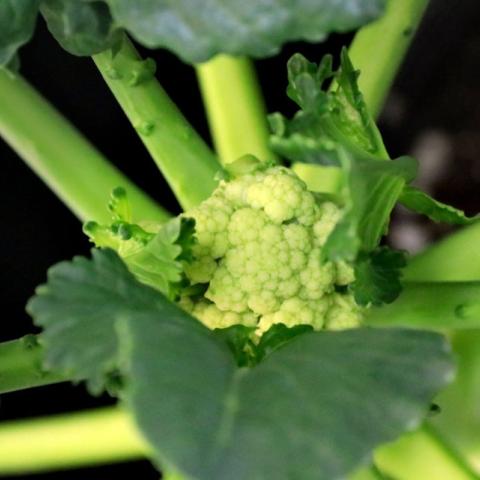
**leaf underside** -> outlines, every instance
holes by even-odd
[[[17,50],[31,38],[39,6],[50,31],[64,49],[76,55],[91,55],[116,46],[124,29],[144,46],[152,48],[167,48],[185,61],[191,63],[203,62],[220,53],[258,57],[270,56],[278,52],[283,44],[290,41],[303,40],[318,42],[332,32],[341,32],[354,29],[377,18],[385,8],[386,0],[276,0],[263,1],[251,0],[178,0],[174,1],[156,0],[2,0],[0,4],[0,66],[6,66],[16,54]]]
[[[322,480],[340,479],[357,466],[368,461],[373,448],[418,425],[424,417],[433,396],[451,377],[452,367],[444,338],[437,334],[403,329],[358,329],[339,332],[306,332],[295,336],[289,341],[270,339],[264,347],[266,357],[254,368],[239,368],[226,343],[159,293],[137,281],[112,250],[93,252],[93,260],[81,259],[62,263],[50,270],[47,285],[40,287],[28,306],[37,324],[45,328],[41,338],[47,353],[48,365],[55,370],[68,371],[78,379],[87,379],[97,390],[108,381],[108,370],[117,368],[124,380],[120,398],[130,410],[152,447],[154,461],[159,467],[178,471],[196,480],[290,479],[295,478]]]
[[[89,56],[113,47],[120,42],[122,37],[120,30],[115,27],[107,4],[100,1],[54,0],[42,0],[40,10],[47,24],[49,30],[62,47],[70,53],[80,56]]]
[[[256,0],[178,0],[171,2],[152,0],[109,0],[115,20],[142,43],[150,47],[164,47],[170,49],[187,62],[202,62],[219,53],[260,57],[276,54],[283,43],[294,40],[306,40],[316,42],[323,39],[330,32],[351,30],[374,19],[384,10],[385,0],[375,0],[367,2],[360,0],[275,0],[260,2]]]
[[[0,3],[0,67],[10,64],[14,59],[19,48],[30,40],[33,34],[40,0],[2,0]]]

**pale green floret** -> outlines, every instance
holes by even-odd
[[[258,327],[257,333],[262,333],[275,323],[282,323],[288,326],[299,324],[312,325],[315,329],[359,325],[361,313],[350,294],[336,294],[335,285],[343,286],[353,282],[353,270],[346,264],[322,263],[321,248],[341,216],[341,210],[333,203],[320,201],[292,171],[283,167],[273,167],[247,175],[228,182],[222,181],[212,196],[196,208],[184,214],[195,219],[198,242],[193,249],[195,260],[187,267],[186,274],[192,284],[207,284],[204,296],[197,300],[182,299],[180,304],[210,328],[224,328],[238,323]],[[338,315],[338,323],[333,319]]]
[[[352,295],[342,295],[334,292],[331,299],[331,306],[326,315],[326,328],[333,330],[340,330],[358,326],[362,319],[362,310],[355,302]]]

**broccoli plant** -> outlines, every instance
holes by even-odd
[[[106,393],[119,401],[116,407],[58,418],[0,424],[0,476],[147,457],[166,480],[279,479],[292,480],[479,479],[473,465],[480,454],[474,444],[462,452],[453,427],[447,434],[430,420],[443,406],[439,393],[446,387],[459,390],[449,338],[456,329],[480,327],[478,264],[455,271],[430,268],[446,252],[455,259],[456,250],[471,244],[477,218],[436,200],[411,184],[417,173],[417,160],[407,155],[392,160],[374,121],[427,2],[416,0],[305,0],[301,2],[104,0],[2,0],[0,10],[0,134],[76,214],[93,245],[91,255],[55,264],[26,306],[39,333],[0,344],[0,394],[60,382],[83,382],[92,396]],[[183,212],[175,218],[132,183],[51,107],[19,74],[18,48],[29,40],[40,15],[59,44],[74,55],[90,56],[182,206]],[[359,29],[350,47],[312,62],[299,53],[292,56],[286,68],[287,95],[299,110],[290,118],[279,112],[266,116],[250,59],[276,54],[285,42],[301,39],[316,43],[330,33]],[[157,81],[155,62],[140,57],[129,37],[148,48],[167,48],[197,69],[216,149],[215,154],[190,125]],[[385,244],[392,210],[399,204],[434,221],[465,226],[463,230],[417,258]]]

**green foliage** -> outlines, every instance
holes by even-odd
[[[192,249],[195,242],[194,235],[195,223],[193,219],[182,217],[173,218],[163,225],[150,225],[146,227],[155,231],[146,230],[139,225],[130,223],[132,218],[131,210],[126,191],[120,187],[113,190],[108,207],[112,215],[112,225],[101,225],[91,221],[84,224],[84,231],[97,247],[111,248],[117,251],[123,259],[132,273],[143,283],[157,289],[171,299],[175,299],[182,288],[186,286],[183,263],[192,260]]]
[[[341,166],[341,159],[338,154],[338,144],[346,146],[349,150],[362,157],[378,156],[382,157],[386,155],[381,137],[375,124],[369,115],[357,84],[358,72],[354,70],[345,48],[341,55],[341,64],[337,71],[332,70],[333,62],[331,55],[326,55],[318,65],[308,61],[302,54],[296,54],[291,57],[287,65],[289,83],[287,89],[288,96],[301,108],[290,121],[277,112],[270,117],[272,131],[271,144],[275,151],[292,161],[329,165]]]
[[[85,379],[96,392],[111,384],[112,374],[118,371],[124,381],[116,383],[121,399],[129,409],[152,447],[154,459],[160,467],[177,471],[199,480],[262,478],[280,478],[325,479],[340,478],[367,460],[375,446],[417,426],[426,414],[432,397],[452,376],[452,367],[445,341],[438,334],[409,330],[357,329],[340,332],[306,332],[286,341],[292,335],[279,328],[279,340],[272,335],[260,346],[267,355],[255,368],[238,368],[234,357],[224,341],[154,290],[136,281],[117,255],[111,250],[93,251],[93,260],[81,258],[62,263],[50,270],[47,285],[40,287],[27,307],[37,324],[45,328],[41,336],[49,367],[55,371],[68,371],[76,380]]]
[[[275,151],[292,161],[341,166],[341,160],[337,152],[339,143],[360,156],[385,156],[386,154],[380,134],[368,111],[357,85],[358,72],[354,69],[348,57],[347,51],[343,48],[341,56],[341,64],[337,71],[332,70],[333,62],[331,55],[325,55],[319,65],[308,61],[302,54],[296,54],[291,57],[287,65],[289,83],[287,89],[287,95],[302,109],[289,121],[277,112],[270,119],[273,132],[271,143]]]
[[[12,66],[12,62],[16,63],[16,53],[19,48],[30,40],[33,34],[40,0],[2,0],[0,3],[0,68],[6,66]]]
[[[324,257],[331,260],[345,260],[353,262],[361,251],[368,252],[376,248],[388,224],[390,214],[406,184],[416,176],[416,165],[413,159],[406,157],[393,161],[385,161],[388,157],[378,130],[368,111],[357,85],[358,72],[354,70],[347,53],[343,49],[340,66],[337,71],[332,71],[332,60],[330,56],[325,56],[318,66],[298,54],[293,56],[288,63],[289,84],[287,90],[288,96],[302,108],[290,121],[276,113],[270,120],[273,132],[270,143],[275,151],[290,160],[325,165],[335,165],[341,167],[343,174],[343,185],[340,194],[344,207],[344,215],[328,239],[323,251]]]
[[[89,390],[96,394],[102,391],[109,376],[116,371],[117,365],[118,340],[114,332],[114,322],[121,317],[139,311],[152,311],[161,299],[150,290],[133,281],[132,276],[114,252],[110,250],[93,250],[93,262],[81,257],[74,258],[72,262],[61,262],[48,270],[48,284],[38,287],[36,296],[27,304],[27,310],[33,317],[37,325],[45,328],[40,338],[46,349],[45,366],[69,375],[75,381],[88,379]]]
[[[292,327],[288,327],[282,323],[272,325],[262,336],[256,348],[256,354],[257,362],[262,360],[273,352],[287,343],[295,337],[313,331],[313,327],[309,325],[296,325]]]
[[[253,366],[256,362],[256,346],[253,340],[256,328],[239,324],[224,328],[213,329],[213,332],[228,346],[234,357],[238,366],[240,367]]]
[[[374,0],[367,2],[360,0],[303,0],[299,2],[276,0],[263,5],[253,0],[242,1],[180,0],[174,2],[161,2],[153,0],[3,0],[0,4],[0,66],[7,66],[14,57],[19,47],[28,42],[31,37],[39,8],[51,32],[63,48],[75,55],[91,55],[111,48],[116,49],[124,29],[144,45],[151,48],[166,47],[189,63],[205,61],[219,53],[260,57],[274,55],[285,42],[299,39],[317,42],[332,32],[348,31],[369,22],[382,13],[387,0]]]
[[[364,253],[359,256],[355,265],[355,281],[351,286],[354,293],[355,301],[360,305],[380,305],[393,302],[398,296],[402,290],[402,286],[400,282],[401,271],[406,265],[406,255],[402,252],[396,251],[386,247],[381,247],[367,254]]]
[[[113,47],[121,41],[121,33],[114,24],[108,6],[102,1],[54,0],[43,0],[40,9],[50,31],[63,48],[74,55],[83,56],[92,55]]]
[[[214,333],[225,342],[233,354],[239,367],[252,367],[256,365],[267,356],[285,344],[298,335],[313,331],[312,325],[305,325],[301,324],[289,327],[282,323],[278,323],[271,326],[261,337],[259,341],[255,335],[256,327],[250,327],[243,325],[235,325],[221,329],[215,329]]]
[[[417,166],[415,160],[409,157],[404,157],[391,161],[382,161],[377,159],[363,158],[355,158],[350,152],[345,152],[342,161],[344,176],[344,182],[341,194],[344,204],[344,215],[329,237],[323,249],[323,254],[327,259],[355,261],[360,252],[369,252],[376,248],[381,238],[386,232],[390,215],[406,183],[415,176]]]
[[[416,188],[409,186],[410,187],[405,187],[399,200],[399,202],[409,209],[413,211],[426,216],[436,222],[441,222],[450,224],[467,225],[477,221],[480,217],[477,215],[473,217],[469,217],[465,216],[464,212],[451,206],[438,201],[432,198],[427,194]]]
[[[335,31],[348,31],[372,20],[381,13],[385,5],[385,0],[375,0],[367,2],[359,0],[302,0],[301,2],[278,0],[268,2],[227,0],[178,0],[174,2],[160,2],[153,0],[108,0],[116,21],[142,43],[152,48],[165,47],[171,50],[187,62],[199,62],[207,60],[218,53],[225,53],[258,57],[268,56],[277,52],[283,43],[293,40],[319,41],[329,33]]]

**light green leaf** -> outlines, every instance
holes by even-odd
[[[131,210],[126,191],[122,188],[116,188],[112,192],[108,207],[112,215],[112,225],[100,225],[95,222],[87,222],[83,229],[97,247],[110,248],[118,252],[136,278],[143,283],[157,289],[173,300],[181,289],[187,285],[184,273],[184,263],[192,260],[192,248],[195,242],[194,231],[195,223],[193,219],[182,217],[176,217],[161,225],[144,225],[145,229],[139,225],[130,223],[132,218]]]
[[[296,54],[291,57],[287,65],[289,83],[287,89],[287,94],[301,109],[290,121],[278,113],[271,115],[269,119],[273,134],[270,141],[273,149],[291,161],[329,165],[342,165],[338,152],[338,144],[352,152],[355,156],[388,158],[380,133],[368,111],[357,83],[359,72],[355,70],[345,49],[342,50],[340,67],[336,71],[332,70],[332,56],[326,55],[318,65],[308,61],[302,54]]]
[[[30,40],[33,34],[34,29],[38,12],[39,0],[0,0],[0,68],[7,66],[13,61],[18,49]]]
[[[146,316],[125,321],[123,354],[130,386],[124,393],[124,398],[152,447],[159,467],[172,468],[195,480],[243,480],[249,478],[320,480],[340,479],[359,465],[367,463],[374,447],[398,436],[401,432],[415,428],[425,416],[432,396],[451,379],[452,371],[446,344],[440,336],[411,330],[359,329],[340,332],[304,333],[271,354],[255,368],[238,368],[218,344],[209,345],[204,336],[195,334],[187,346],[180,329],[166,328],[159,322]]]
[[[273,150],[293,162],[304,162],[322,165],[332,165],[341,167],[343,178],[341,197],[344,207],[344,215],[331,234],[322,251],[324,259],[354,261],[360,251],[369,252],[376,248],[388,225],[390,214],[404,188],[416,175],[416,162],[412,158],[402,157],[394,161],[390,161],[379,132],[369,113],[357,84],[358,73],[352,65],[347,53],[344,49],[338,71],[332,71],[332,60],[330,56],[325,56],[318,66],[299,54],[294,55],[288,62],[289,83],[287,93],[301,108],[290,121],[279,114],[269,117],[273,132],[271,143]]]
[[[43,0],[40,9],[50,31],[63,48],[74,55],[83,56],[90,56],[113,47],[121,41],[121,33],[114,24],[107,4],[102,1],[54,0]]]
[[[435,200],[426,193],[416,188],[406,185],[398,201],[407,208],[413,211],[426,216],[436,222],[461,225],[467,225],[479,220],[480,216],[470,217],[465,216],[464,212],[451,206]]]
[[[151,48],[166,47],[188,62],[202,62],[219,53],[260,57],[276,54],[284,42],[295,40],[320,41],[329,33],[335,31],[342,32],[356,28],[372,20],[382,13],[386,0],[372,0],[367,2],[363,0],[273,0],[260,2],[256,0],[177,0],[173,2],[153,0],[108,0],[115,20],[124,27],[141,43]]]
[[[390,215],[405,185],[415,177],[417,165],[415,160],[410,157],[404,157],[391,161],[383,161],[373,158],[354,158],[348,151],[342,157],[342,165],[344,173],[344,184],[342,195],[345,204],[344,215],[327,240],[322,252],[325,258],[332,260],[343,260],[354,261],[360,251],[370,252],[377,247],[388,226]]]
[[[183,262],[191,259],[191,249],[194,243],[194,220],[182,217],[175,217],[160,228],[159,232],[143,246],[130,252],[126,250],[122,256],[129,269],[139,281],[157,289],[173,300],[181,289],[185,281]]]

